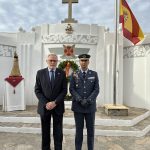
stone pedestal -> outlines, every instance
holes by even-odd
[[[60,22],[64,23],[78,23],[78,21],[73,18],[67,18],[63,21]]]
[[[20,81],[16,86],[17,87],[14,87],[9,83],[6,81],[5,82],[5,91],[3,101],[3,111],[10,111],[21,110],[25,110],[25,105],[24,90],[24,80]]]
[[[64,101],[65,103],[65,109],[67,109],[71,110],[72,101]]]
[[[128,116],[128,107],[122,105],[118,105],[109,104],[105,105],[104,104],[105,113],[109,116]]]

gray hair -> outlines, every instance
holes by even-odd
[[[51,53],[49,54],[48,54],[47,58],[51,56],[55,56],[57,59],[58,61],[58,57],[55,53]]]

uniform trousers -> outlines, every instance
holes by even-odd
[[[82,113],[74,112],[75,123],[76,127],[75,143],[75,150],[81,150],[82,148],[83,137],[84,121],[85,119],[87,131],[87,149],[90,150],[94,150],[94,138],[95,122],[95,112],[89,113]]]

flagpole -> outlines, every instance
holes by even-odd
[[[115,36],[114,34],[115,38],[114,45],[113,66],[113,104],[107,104],[104,106],[105,110],[105,113],[107,113],[107,115],[112,116],[127,116],[128,114],[128,108],[122,105],[117,104],[117,103],[116,99],[117,101],[118,91],[119,91],[118,88],[119,84],[118,86],[119,81],[118,83],[119,76],[118,78],[119,74],[119,71],[117,71],[118,69],[117,62],[119,62],[119,57],[118,53],[119,53],[118,49],[118,45],[119,41],[118,38],[118,34],[119,18],[119,9],[118,4],[119,4],[118,2],[122,0],[115,0],[115,18],[114,16],[115,20]]]
[[[116,79],[116,73],[117,59],[118,45],[118,0],[115,0],[116,5],[115,6],[115,42],[114,57],[114,61],[113,68],[114,66],[113,73],[113,78],[114,76],[113,81],[113,105],[116,105],[117,93],[116,95],[118,88],[117,90]]]

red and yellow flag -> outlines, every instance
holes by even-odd
[[[135,45],[136,44],[142,40],[144,39],[144,35],[136,19],[128,5],[126,1],[124,0],[120,0],[120,15],[119,22],[122,23],[123,35]]]

